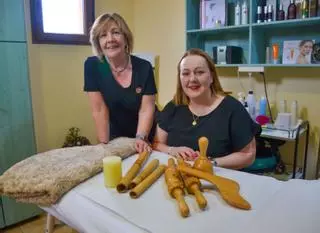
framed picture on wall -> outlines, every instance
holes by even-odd
[[[200,28],[203,29],[212,28],[221,26],[225,26],[227,24],[226,21],[226,1],[224,0],[200,0]]]
[[[284,41],[283,46],[283,50],[282,63],[285,64],[311,64],[311,55],[313,50],[313,46],[315,42],[315,40],[310,39],[307,40],[300,40]]]

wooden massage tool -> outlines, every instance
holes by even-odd
[[[206,180],[211,183],[215,185],[219,191],[222,197],[226,202],[232,206],[242,209],[248,210],[252,208],[251,207],[249,203],[242,197],[241,196],[239,192],[240,188],[238,183],[230,179],[225,178],[220,176],[214,175],[207,172],[202,171],[182,165],[178,165],[178,171],[186,173],[190,175],[198,177],[198,178]]]
[[[134,199],[138,198],[141,194],[142,194],[163,174],[167,166],[163,165],[158,166],[159,162],[157,159],[152,160],[141,173],[139,176],[142,174],[146,175],[147,176],[140,181],[142,182],[137,183],[137,185],[135,181],[136,186],[129,192],[130,197]]]
[[[201,186],[201,184],[198,177],[192,176],[189,175],[183,172],[180,172],[181,176],[189,194],[191,194],[195,195],[196,200],[200,209],[205,209],[207,205],[207,201],[203,195],[200,188]],[[192,166],[187,163],[185,163],[183,159],[179,158],[178,160],[178,164],[182,166],[186,166],[190,167]]]
[[[200,170],[213,174],[213,167],[211,162],[207,157],[208,139],[205,137],[200,137],[198,141],[200,153],[200,155],[195,161],[193,167],[196,169]]]
[[[208,145],[208,139],[205,137],[200,137],[199,142],[200,155],[195,162],[193,168],[188,167],[184,165],[179,164],[178,169],[180,172],[184,172],[192,176],[195,176],[202,179],[206,180],[215,185],[218,189],[223,199],[228,203],[233,206],[238,208],[247,210],[251,208],[250,204],[243,198],[241,196],[239,192],[240,188],[238,183],[230,179],[219,176],[213,174],[213,167],[210,161],[206,156]]]
[[[186,218],[189,214],[189,208],[184,199],[184,185],[182,180],[181,179],[179,171],[176,168],[174,160],[171,157],[168,161],[168,166],[166,170],[165,171],[165,179],[168,189],[168,191],[171,197],[176,199],[177,200],[181,216]]]
[[[118,184],[116,188],[118,192],[122,193],[127,191],[130,183],[135,177],[138,173],[147,159],[148,159],[151,152],[149,151],[145,151],[141,153],[140,153],[138,158],[137,159],[125,175],[121,180],[119,184]]]
[[[133,189],[134,188],[140,183],[148,176],[157,168],[159,164],[159,160],[158,159],[154,159],[149,163],[148,163],[141,173],[133,179],[130,183],[128,187],[129,189]]]

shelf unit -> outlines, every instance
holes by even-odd
[[[195,48],[199,48],[205,51],[212,57],[212,46],[229,45],[241,47],[243,51],[242,58],[242,64],[235,64],[217,65],[217,67],[237,67],[243,65],[273,67],[291,67],[320,68],[320,64],[282,64],[282,53],[283,41],[290,40],[297,40],[312,39],[320,43],[320,16],[304,19],[299,19],[279,21],[275,21],[264,23],[256,23],[256,13],[257,5],[256,0],[247,0],[249,11],[249,23],[246,25],[233,26],[233,21],[232,14],[236,0],[227,0],[227,16],[227,26],[223,26],[210,29],[200,29],[200,0],[186,0],[186,49]],[[276,64],[266,63],[265,59],[266,55],[266,46],[271,48],[274,43],[279,44],[279,60],[280,64]]]

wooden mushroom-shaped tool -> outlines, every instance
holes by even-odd
[[[168,189],[168,191],[171,197],[176,199],[177,200],[181,216],[186,218],[189,214],[189,208],[186,203],[184,199],[184,185],[179,172],[176,168],[174,160],[171,157],[168,161],[168,166],[165,172],[165,179]]]
[[[226,202],[232,206],[242,209],[248,210],[251,209],[250,203],[245,200],[240,194],[239,192],[240,188],[238,183],[230,179],[225,178],[220,176],[214,175],[207,172],[202,171],[185,166],[179,164],[178,169],[179,171],[206,180],[215,185],[218,189],[222,197]]]
[[[182,178],[189,194],[191,194],[195,195],[196,200],[200,209],[205,209],[207,205],[207,201],[203,195],[200,188],[201,186],[201,184],[198,177],[192,176],[187,174],[183,172],[180,172]],[[179,158],[178,160],[178,164],[183,166],[192,167],[189,164],[184,162],[184,160]]]
[[[207,172],[213,174],[213,166],[211,162],[207,157],[208,139],[205,137],[200,137],[198,141],[200,153],[200,155],[195,161],[193,167],[196,169]]]

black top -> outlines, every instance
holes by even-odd
[[[167,145],[172,146],[184,146],[189,147],[196,151],[199,151],[198,143],[198,139],[203,136],[207,137],[209,141],[207,155],[211,157],[221,157],[243,149],[253,138],[260,131],[260,126],[253,121],[246,110],[238,100],[230,96],[226,96],[218,106],[213,111],[206,115],[198,117],[196,126],[192,125],[194,118],[187,105],[176,105],[172,102],[169,102],[158,116],[157,120],[160,128],[168,133]]]
[[[132,68],[132,80],[130,86],[124,89],[114,78],[108,62],[104,58],[102,62],[96,57],[90,57],[86,59],[84,66],[84,91],[89,92],[100,92],[102,95],[109,110],[110,118],[110,139],[122,136],[131,137],[135,137],[138,123],[138,115],[143,95],[153,95],[157,93],[152,66],[149,62],[135,56],[131,56]]]

